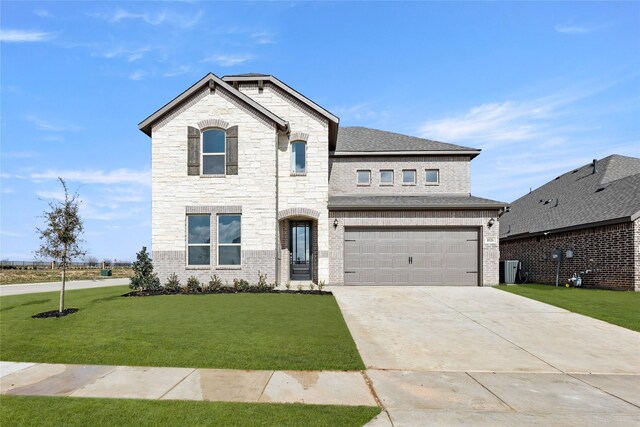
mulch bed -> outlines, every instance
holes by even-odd
[[[189,291],[188,292],[184,290],[180,291],[158,290],[160,291],[134,291],[121,295],[124,297],[138,297],[162,295],[194,295],[217,294],[253,293],[285,294],[295,294],[318,295],[332,295],[332,291],[308,290],[283,290],[267,289],[265,290],[252,287],[248,289],[236,289],[232,287],[224,287],[214,290]]]
[[[32,318],[49,318],[54,317],[56,318],[66,316],[75,313],[79,311],[77,308],[69,308],[65,309],[61,312],[57,310],[55,310],[39,313],[35,315],[32,316]]]

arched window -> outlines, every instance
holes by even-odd
[[[225,175],[226,153],[226,132],[221,129],[209,129],[202,132],[202,175]]]
[[[301,173],[306,173],[306,143],[303,141],[293,141],[291,144],[291,151],[292,155],[291,160],[291,172],[295,174]]]

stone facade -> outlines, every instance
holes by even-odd
[[[522,271],[528,273],[528,283],[556,284],[556,262],[550,258],[553,249],[560,249],[565,253],[567,249],[573,250],[574,258],[561,260],[559,285],[564,285],[574,272],[588,269],[597,270],[583,277],[583,286],[622,290],[640,290],[640,220],[631,222],[552,234],[513,240],[503,240],[500,244],[501,260],[518,260],[522,262]]]
[[[497,285],[499,280],[498,262],[500,255],[498,239],[499,233],[499,225],[497,221],[491,228],[487,225],[490,219],[497,217],[498,212],[492,210],[482,211],[476,210],[454,211],[331,211],[329,220],[333,224],[337,219],[338,227],[331,227],[329,238],[330,245],[329,256],[331,261],[329,279],[331,284],[344,284],[344,235],[345,227],[356,226],[405,226],[428,227],[476,227],[480,230],[481,270],[480,275],[482,284],[486,286]]]
[[[347,194],[422,194],[445,193],[453,194],[461,193],[470,194],[470,160],[469,156],[407,157],[403,156],[391,157],[364,156],[362,157],[333,157],[329,159],[331,170],[329,188],[332,195]],[[402,185],[402,171],[406,169],[416,170],[416,185]],[[440,180],[439,184],[425,183],[425,169],[439,169]],[[371,170],[371,180],[370,185],[357,185],[357,170]],[[380,170],[394,170],[394,180],[393,185],[380,185]]]

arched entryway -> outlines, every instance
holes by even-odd
[[[318,260],[317,229],[319,213],[307,208],[281,210],[279,217],[280,231],[280,277],[282,282],[318,282]]]

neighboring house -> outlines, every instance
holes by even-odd
[[[162,281],[174,271],[183,281],[192,274],[205,282],[214,274],[227,281],[240,278],[255,282],[259,272],[277,283],[307,281],[355,285],[492,285],[498,283],[498,213],[506,204],[470,195],[470,162],[480,150],[360,127],[338,129],[340,119],[271,75],[251,74],[219,77],[209,74],[138,125],[152,140],[152,258]]]
[[[520,260],[530,282],[555,284],[557,263],[552,258],[552,252],[557,249],[563,252],[560,268],[560,285],[564,284],[573,273],[588,269],[596,270],[584,276],[584,286],[640,291],[640,158],[612,155],[566,173],[512,203],[510,209],[500,219],[500,242],[501,260]],[[573,252],[573,258],[566,258],[567,249]]]

